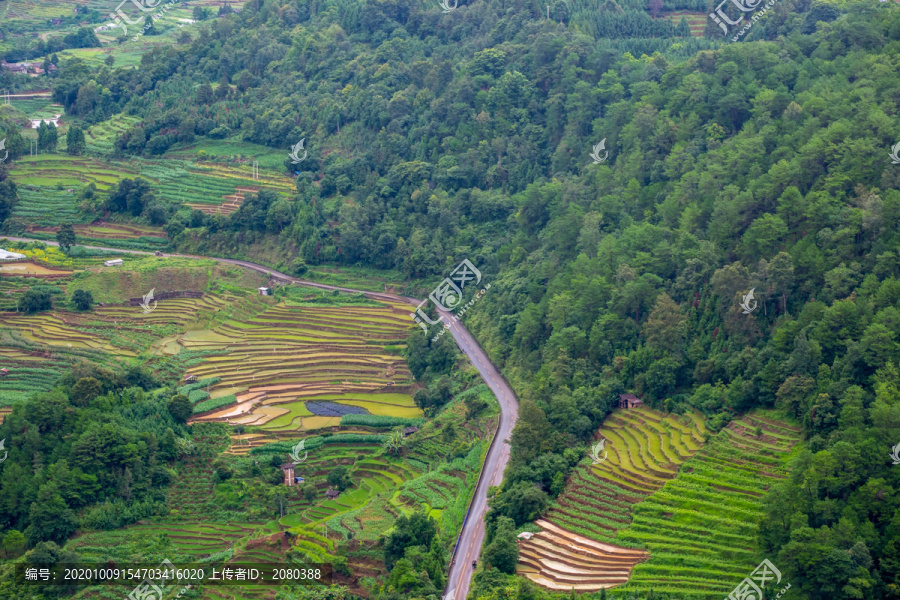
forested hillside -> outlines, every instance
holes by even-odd
[[[174,204],[154,216],[179,250],[254,259],[276,266],[322,264],[396,269],[412,280],[436,280],[468,257],[493,285],[464,320],[516,388],[521,404],[509,468],[489,514],[486,566],[475,578],[474,598],[538,597],[543,591],[503,573],[515,567],[498,543],[540,515],[561,491],[620,392],[635,392],[655,409],[679,413],[702,410],[713,433],[754,408],[778,409],[802,425],[803,446],[787,477],[768,489],[753,547],[779,567],[793,587],[785,598],[900,598],[900,466],[892,465],[891,448],[900,442],[900,164],[889,155],[900,139],[900,10],[892,3],[779,1],[738,43],[722,42],[714,25],[706,37],[690,37],[684,26],[652,18],[634,2],[557,2],[550,7],[518,2],[474,2],[449,13],[399,0],[297,2],[251,1],[240,14],[217,20],[192,41],[145,54],[138,69],[93,68],[76,60],[61,61],[52,96],[86,127],[123,113],[141,120],[114,141],[115,157],[163,158],[202,139],[235,139],[284,150],[284,173],[297,176],[293,199],[261,190],[229,215],[208,215]],[[382,598],[416,597],[414,585],[382,589]],[[410,341],[411,355],[429,346],[430,335],[417,332]],[[712,10],[712,6],[663,2],[660,10]],[[287,152],[302,139],[309,156],[293,164]],[[589,154],[603,140],[606,158],[597,164]],[[151,201],[132,214],[149,221]]]

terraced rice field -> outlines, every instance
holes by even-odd
[[[458,531],[471,498],[487,444],[487,440],[480,440],[473,445],[467,456],[442,465],[431,471],[426,471],[427,466],[414,460],[387,457],[375,446],[358,445],[321,447],[310,453],[307,461],[297,466],[296,473],[319,479],[340,463],[351,468],[352,487],[333,500],[328,500],[311,505],[292,503],[292,513],[281,520],[282,525],[291,527],[292,532],[306,537],[298,548],[314,561],[321,553],[329,553],[328,538],[311,536],[312,532],[324,533],[329,537],[353,538],[365,544],[374,542],[392,529],[397,517],[423,509],[450,531]],[[365,575],[368,567],[359,566],[352,568],[355,575]],[[319,493],[323,492],[324,484],[320,484]]]
[[[338,425],[340,417],[316,416],[304,405],[310,400],[361,407],[372,414],[418,417],[422,414],[405,390],[395,391],[395,384],[408,385],[412,376],[400,355],[387,351],[386,346],[402,347],[411,324],[405,307],[389,305],[373,307],[345,306],[306,307],[279,304],[255,316],[238,321],[227,321],[215,329],[184,334],[163,348],[164,353],[182,348],[192,350],[227,350],[227,354],[208,358],[190,371],[199,379],[219,378],[208,390],[211,398],[236,393],[236,404],[199,416],[194,420],[225,421],[237,424],[262,426],[266,431],[286,433]]]
[[[185,205],[208,214],[219,214],[228,215],[238,210],[245,199],[245,193],[257,193],[260,188],[240,187],[236,187],[233,194],[223,196],[224,203],[220,204],[198,203],[185,203]]]
[[[165,238],[165,232],[160,227],[136,226],[113,223],[93,223],[86,225],[73,225],[76,235],[84,238],[101,239],[137,239],[145,237]],[[60,227],[28,227],[28,233],[50,233],[55,234]]]
[[[519,573],[549,589],[563,591],[575,585],[578,591],[594,591],[626,582],[632,567],[647,556],[645,552],[636,552],[621,546],[616,533],[630,524],[633,506],[660,488],[676,476],[679,467],[701,448],[706,432],[700,414],[679,417],[664,414],[646,407],[616,410],[597,432],[606,442],[607,458],[597,465],[586,464],[579,467],[541,524],[544,530],[521,544]],[[568,546],[575,545],[577,556],[592,548],[602,547],[605,551],[593,562],[574,556],[567,557],[550,550],[555,545]]]
[[[229,214],[237,209],[247,194],[256,192],[263,188],[286,194],[292,194],[294,190],[291,180],[283,177],[269,176],[260,180],[253,180],[250,167],[239,169],[206,163],[198,164],[185,161],[183,167],[184,174],[174,178],[165,173],[162,166],[141,169],[142,176],[152,178],[157,184],[153,187],[160,197],[174,202],[178,202],[209,213]]]
[[[800,437],[800,428],[784,423],[769,411],[755,411],[734,421],[710,440],[681,470],[677,478],[635,508],[632,526],[618,533],[621,541],[645,545],[653,558],[637,567],[623,593],[652,590],[676,595],[681,598],[722,599],[762,560],[754,546],[758,519],[763,515],[762,503],[765,492],[778,480],[787,477],[787,464]],[[758,426],[764,434],[758,438],[755,433]]]
[[[11,167],[11,176],[20,187],[21,200],[14,209],[10,224],[37,232],[66,223],[84,224],[94,218],[78,210],[78,192],[85,184],[94,183],[102,193],[125,178],[142,177],[148,181],[154,193],[163,199],[184,204],[210,214],[229,214],[237,210],[248,194],[255,193],[264,188],[286,195],[294,193],[293,181],[288,177],[270,172],[254,181],[251,166],[230,166],[213,163],[195,163],[185,160],[156,161],[140,159],[103,161],[98,158],[46,154],[35,157],[22,157]],[[111,151],[116,138],[138,121],[134,118],[118,116],[91,128],[85,135],[90,153],[96,155],[106,155]],[[79,233],[88,239],[133,239],[161,236],[159,228],[150,228],[153,233],[135,235],[129,229]],[[136,226],[130,229],[139,230],[145,228]]]
[[[83,157],[72,157],[61,155],[44,154],[37,156],[22,156],[11,166],[10,175],[16,183],[27,186],[55,187],[60,184],[63,188],[76,189],[88,183],[94,183],[100,191],[104,192],[123,178],[133,178],[137,174],[124,170],[119,166],[114,167],[94,159]]]
[[[227,312],[237,310],[241,302],[236,296],[209,294],[199,299],[172,299],[159,302],[153,313],[145,314],[140,307],[122,306],[96,306],[89,312],[56,311],[31,315],[13,312],[0,312],[0,366],[9,369],[9,375],[0,378],[0,405],[13,403],[23,399],[31,393],[51,389],[59,374],[79,360],[86,359],[102,365],[114,360],[113,356],[135,356],[146,351],[165,336],[174,335],[203,313],[220,311]],[[187,353],[185,358],[188,362],[200,360]],[[183,371],[174,374],[180,377]],[[164,366],[155,363],[150,366]]]
[[[761,560],[753,546],[758,519],[763,515],[762,498],[772,483],[786,476],[788,462],[801,430],[777,420],[771,412],[759,411],[741,417],[702,445],[703,436],[707,435],[697,414],[690,426],[646,408],[614,411],[600,431],[607,440],[608,460],[597,466],[579,468],[541,526],[543,530],[521,544],[519,573],[549,589],[587,591],[617,586],[616,594],[646,594],[651,590],[683,598],[718,600],[727,595]],[[757,426],[764,435],[756,436]]]
[[[72,276],[73,272],[68,270],[53,269],[31,261],[18,261],[14,262],[7,262],[0,264],[0,274],[7,275],[17,275],[21,276],[30,275],[41,276],[45,278],[66,277]]]
[[[188,298],[166,300],[157,304],[157,308],[152,313],[144,313],[140,307],[122,306],[96,306],[91,312],[52,312],[29,315],[22,313],[0,313],[0,327],[17,329],[25,339],[52,347],[83,348],[108,351],[126,355],[134,355],[147,349],[165,335],[167,326],[174,330],[185,325],[199,312],[205,310],[215,310],[227,302],[227,298],[210,295],[199,299]]]
[[[397,488],[421,476],[421,471],[409,462],[401,459],[383,457],[381,446],[370,444],[322,446],[309,453],[308,459],[296,467],[295,474],[316,482],[317,497],[312,504],[297,495],[290,497],[285,505],[286,516],[280,519],[280,525],[289,528],[293,536],[291,543],[294,550],[312,562],[328,562],[333,559],[335,537],[343,539],[349,534],[361,541],[373,541],[391,529],[397,517],[412,510],[395,499],[398,493]],[[345,465],[351,469],[352,486],[334,499],[324,499],[326,488],[325,476],[338,465]],[[351,569],[356,576],[367,574],[368,566],[351,564]]]
[[[85,132],[85,139],[88,152],[92,154],[107,155],[113,152],[115,140],[119,137],[126,131],[136,125],[140,122],[140,118],[122,113],[118,113],[109,119],[92,126]]]
[[[73,357],[58,356],[44,357],[41,352],[0,345],[0,367],[8,369],[9,373],[0,379],[0,405],[8,405],[24,399],[31,393],[50,390],[61,373],[71,365]],[[5,332],[5,336],[0,336],[0,344],[4,343],[3,337],[9,336],[9,332]]]
[[[555,591],[574,590],[578,592],[590,592],[619,585],[628,579],[634,566],[648,558],[646,551],[622,547],[597,541],[559,527],[546,520],[539,520],[535,523],[543,529],[530,539],[520,544],[520,565],[518,572],[541,585]]]
[[[19,200],[14,207],[10,220],[10,225],[14,223],[24,227],[31,225],[39,227],[51,227],[60,225],[64,223],[82,223],[90,218],[81,213],[77,207],[78,201],[75,191],[61,190],[23,186],[18,189]]]

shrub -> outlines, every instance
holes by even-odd
[[[182,394],[177,394],[170,399],[168,406],[168,410],[175,420],[180,423],[185,423],[192,413],[193,407],[188,397]]]
[[[52,309],[52,300],[49,292],[29,289],[23,295],[20,306],[25,312],[30,313],[49,310]]]
[[[90,310],[93,304],[94,300],[90,291],[80,290],[76,290],[72,297],[72,301],[77,309],[83,311]]]

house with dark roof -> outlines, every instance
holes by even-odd
[[[327,499],[332,500],[336,499],[340,494],[341,493],[337,490],[332,489],[334,488],[329,487],[326,492],[325,494]]]
[[[619,394],[619,398],[618,405],[619,408],[627,409],[634,408],[643,404],[642,400],[633,394],[629,393],[625,394]]]

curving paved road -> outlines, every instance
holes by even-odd
[[[489,486],[500,485],[510,454],[509,438],[518,415],[518,404],[513,391],[473,337],[459,321],[454,321],[451,313],[439,311],[446,322],[451,324],[449,331],[462,352],[469,358],[498,400],[501,412],[499,425],[490,447],[464,524],[451,563],[443,600],[464,600],[468,594],[473,572],[472,561],[478,560],[485,534],[484,517],[487,510],[487,491]],[[392,294],[366,291],[323,284],[294,278],[270,268],[251,262],[231,259],[177,254],[162,254],[166,257],[206,258],[243,267],[266,274],[275,279],[295,284],[322,289],[364,294],[370,298],[418,305],[421,301],[416,299]],[[150,252],[90,246],[85,247],[89,248],[143,255],[154,255]],[[39,241],[56,247],[56,242],[17,237],[8,237],[4,239],[19,241]]]

